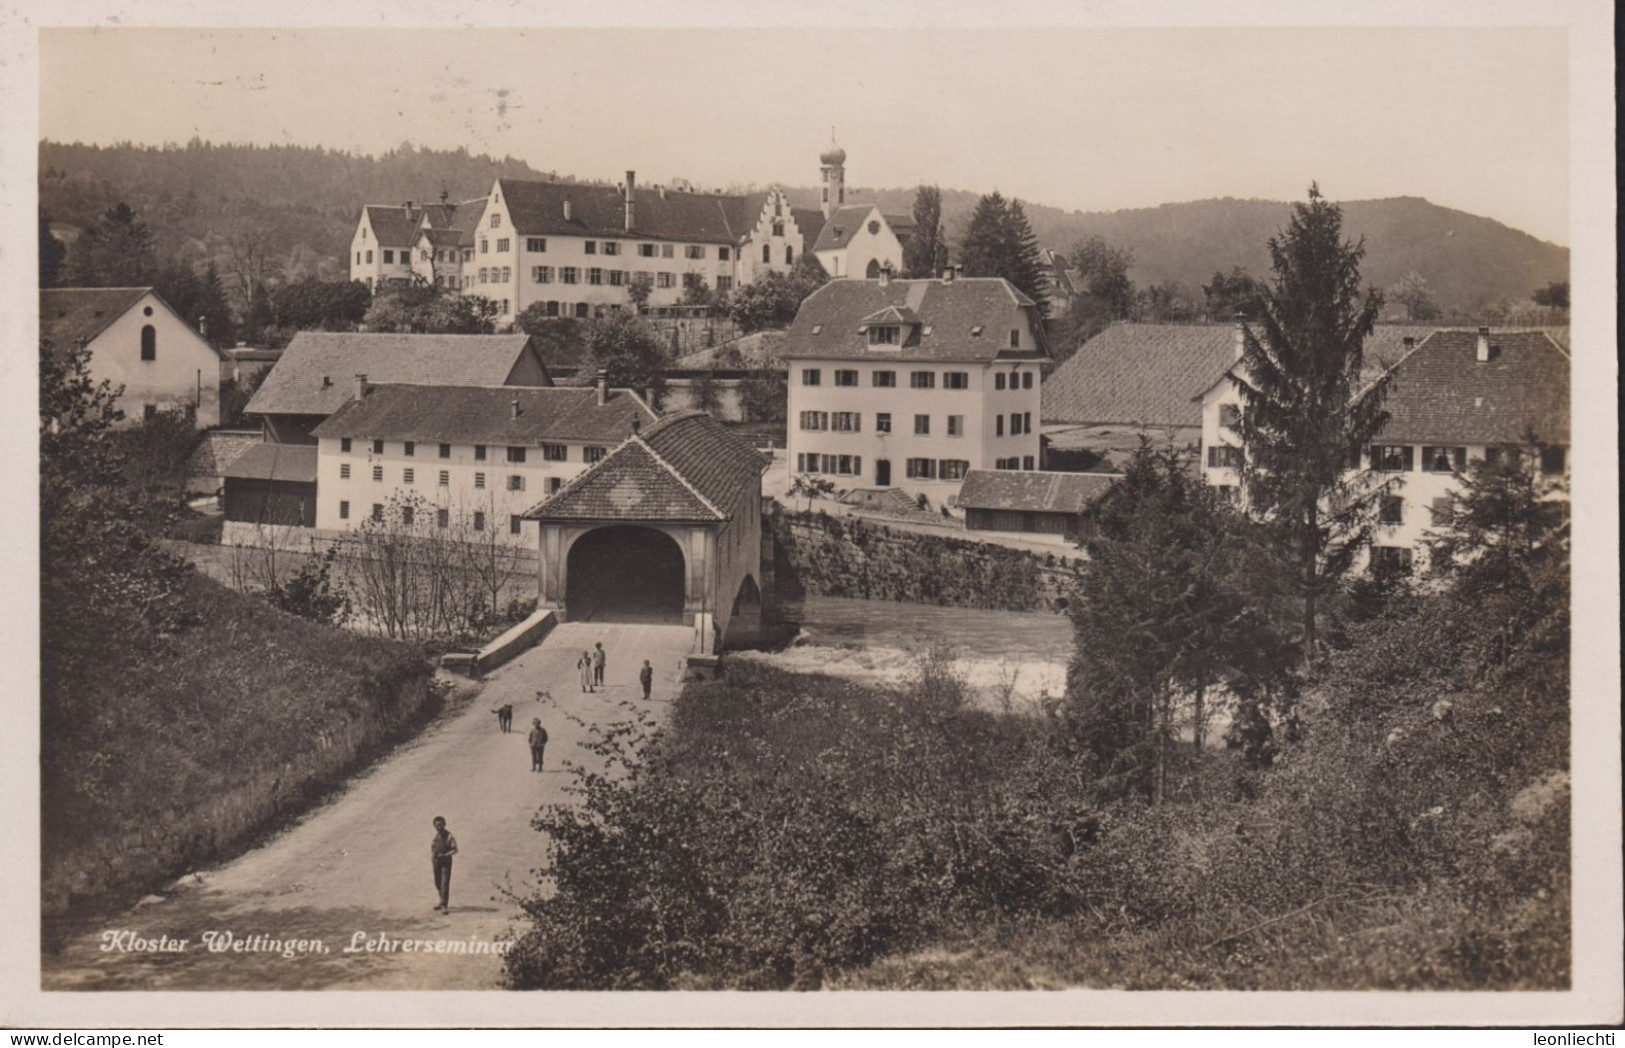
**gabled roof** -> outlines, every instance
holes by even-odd
[[[149,287],[129,288],[63,288],[41,289],[39,300],[40,335],[60,348],[73,347],[81,341],[90,342],[153,289]]]
[[[911,309],[894,305],[889,305],[862,319],[861,325],[912,325],[921,323],[919,316]]]
[[[608,445],[624,440],[632,431],[634,418],[650,423],[659,417],[629,390],[610,390],[603,405],[598,405],[595,387],[566,387],[370,385],[365,398],[351,398],[312,431],[316,437],[403,440],[431,443],[537,446],[545,442],[579,442]]]
[[[530,344],[528,335],[439,335],[335,332],[298,332],[244,410],[252,414],[330,415],[352,396],[354,375],[365,374],[372,383],[438,386],[504,386]]]
[[[224,469],[248,450],[263,442],[263,435],[259,430],[248,431],[219,430],[205,432],[186,462],[186,475],[190,477],[211,477],[224,475]]]
[[[1047,348],[1010,349],[1008,331],[1026,325],[1041,340],[1043,328],[1030,299],[1001,278],[958,278],[948,281],[934,279],[881,281],[848,279],[830,281],[804,300],[788,332],[784,358],[981,362],[1048,359]],[[861,330],[868,317],[894,307],[903,316],[913,315],[921,326],[918,337],[904,346],[873,350]]]
[[[672,414],[624,441],[600,461],[525,514],[525,518],[547,521],[611,521],[726,522],[741,495],[753,487],[759,495],[762,474],[769,462],[750,445],[700,410]]]
[[[420,212],[408,209],[403,206],[366,205],[365,212],[377,243],[383,246],[410,246],[413,240]]]
[[[786,343],[786,332],[781,330],[767,330],[756,332],[733,339],[716,346],[679,357],[672,363],[671,371],[725,370],[758,367],[784,368],[783,350]]]
[[[766,194],[730,196],[641,188],[634,191],[634,224],[629,232],[625,226],[624,198],[621,189],[611,186],[502,179],[496,182],[516,233],[523,235],[559,235],[632,239],[669,240],[735,245],[747,237],[756,225]],[[564,202],[570,202],[570,219],[564,217]]]
[[[841,249],[847,246],[866,222],[870,220],[872,211],[882,221],[887,217],[880,214],[874,204],[843,206],[833,211],[823,226],[813,248],[814,252]]]
[[[425,239],[435,248],[460,246],[467,232],[448,228],[433,228],[431,229],[420,229],[417,234],[417,239]]]
[[[247,448],[224,467],[221,475],[228,478],[276,481],[314,484],[317,479],[317,447],[313,445],[293,445],[258,443]]]
[[[1437,331],[1394,368],[1384,405],[1390,416],[1380,438],[1391,443],[1462,445],[1518,443],[1528,427],[1545,443],[1568,444],[1570,439],[1570,357],[1541,331],[1491,331],[1491,360],[1481,363],[1476,359],[1478,332],[1471,330]]]
[[[1152,427],[1201,426],[1201,404],[1193,400],[1224,374],[1235,359],[1237,332],[1234,324],[1161,324],[1117,323],[1088,340],[1042,384],[1042,420],[1081,424],[1125,424]]]
[[[972,470],[967,473],[956,502],[960,508],[1078,514],[1108,490],[1121,478],[1120,474]]]

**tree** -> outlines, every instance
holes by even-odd
[[[746,421],[778,424],[786,421],[787,411],[788,387],[787,373],[783,369],[773,367],[770,362],[762,361],[749,366],[740,386],[741,402]]]
[[[1359,267],[1364,245],[1341,239],[1341,210],[1311,185],[1306,203],[1295,204],[1288,228],[1268,242],[1275,276],[1263,295],[1259,334],[1247,328],[1241,364],[1232,374],[1243,400],[1238,426],[1244,450],[1241,474],[1249,507],[1274,532],[1284,562],[1290,566],[1301,608],[1301,642],[1306,666],[1315,659],[1317,605],[1369,538],[1379,488],[1371,474],[1349,468],[1387,420],[1382,406],[1389,379],[1384,376],[1363,390],[1363,342],[1372,332],[1383,298],[1372,288],[1361,297]]]
[[[1494,455],[1471,464],[1452,508],[1450,522],[1433,537],[1433,556],[1452,565],[1455,591],[1478,598],[1508,594],[1523,597],[1538,589],[1536,580],[1541,566],[1568,547],[1569,506],[1561,471],[1562,449],[1544,446],[1532,430],[1525,433],[1522,445],[1495,449]]]
[[[1047,286],[1038,244],[1020,201],[1007,201],[996,191],[980,198],[973,212],[961,246],[960,257],[966,277],[1002,277],[1037,303],[1042,312],[1048,309]]]
[[[1186,286],[1177,281],[1170,281],[1160,285],[1150,285],[1140,293],[1136,312],[1144,320],[1154,322],[1183,322],[1195,319],[1198,312],[1194,297]]]
[[[811,504],[814,499],[825,498],[835,491],[835,483],[828,478],[812,474],[802,473],[795,476],[787,493],[792,498],[806,498],[808,502],[807,511],[811,512]]]
[[[154,274],[153,285],[158,294],[189,324],[199,328],[211,345],[221,348],[233,345],[235,340],[235,323],[217,270],[211,262],[201,278],[189,264],[176,262],[164,266]]]
[[[648,302],[654,288],[653,281],[647,273],[639,273],[634,276],[627,287],[627,297],[635,313],[641,314],[646,311]]]
[[[793,320],[802,302],[827,281],[814,275],[809,268],[798,265],[791,273],[768,272],[754,281],[739,288],[727,301],[727,314],[744,333],[787,327]]]
[[[1403,277],[1393,290],[1392,296],[1396,302],[1405,307],[1408,320],[1419,322],[1435,321],[1443,313],[1426,281],[1418,271],[1412,270]]]
[[[626,313],[613,313],[584,322],[582,326],[584,357],[578,376],[592,381],[600,371],[606,371],[610,387],[628,388],[637,391],[654,390],[656,405],[665,389],[664,371],[669,361],[659,338],[653,329],[642,319]]]
[[[1546,287],[1533,292],[1533,301],[1538,305],[1549,308],[1566,310],[1570,308],[1570,285],[1568,281],[1549,283]]]
[[[917,189],[912,215],[915,225],[913,234],[904,246],[903,267],[905,277],[919,279],[935,277],[945,269],[949,262],[949,252],[941,209],[941,193],[939,187],[920,185]]]
[[[42,289],[55,286],[63,270],[67,254],[67,247],[51,233],[49,217],[42,208],[39,212],[39,285]]]
[[[299,280],[286,282],[275,290],[271,298],[273,324],[277,326],[299,330],[352,330],[362,322],[372,301],[372,292],[359,281],[326,281],[311,275]]]
[[[714,375],[708,373],[696,376],[692,381],[691,387],[692,397],[692,407],[715,416],[719,415],[721,404],[720,386]]]
[[[1227,275],[1221,271],[1215,271],[1210,283],[1202,286],[1205,303],[1205,311],[1209,319],[1220,321],[1229,321],[1239,315],[1247,319],[1256,318],[1261,308],[1261,302],[1265,289],[1264,285],[1250,276],[1244,268],[1235,265]]]
[[[701,273],[684,274],[684,289],[680,304],[690,307],[702,307],[709,309],[716,305],[716,295]]]
[[[1116,321],[1130,318],[1135,313],[1139,296],[1128,274],[1133,261],[1132,252],[1112,246],[1101,237],[1092,236],[1074,244],[1068,257],[1076,274],[1077,295],[1063,324],[1066,329],[1058,339],[1064,350],[1073,349]]]
[[[134,287],[150,285],[158,267],[151,234],[145,224],[137,221],[134,211],[122,201],[109,209],[74,242],[68,257],[70,279],[75,287]]]
[[[545,303],[534,303],[525,308],[516,318],[516,327],[533,337],[535,347],[547,367],[554,370],[575,369],[581,364],[583,335],[581,329],[584,323],[575,319],[547,314]]]

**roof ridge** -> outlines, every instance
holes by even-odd
[[[656,460],[664,468],[707,509],[720,519],[727,520],[727,515],[721,511],[683,476],[679,470],[656,451],[640,434],[634,433],[631,438],[644,447]],[[695,417],[685,412],[680,418],[685,419]],[[696,412],[702,416],[705,412]]]

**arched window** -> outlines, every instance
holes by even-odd
[[[792,245],[785,245],[785,265],[792,265],[794,261],[794,250]]]
[[[154,361],[156,357],[156,328],[152,325],[144,325],[141,331],[141,361]]]
[[[880,265],[877,259],[871,259],[866,269],[866,275],[867,279],[877,279],[880,275]]]
[[[771,245],[767,244],[763,244],[762,249],[762,262],[765,264],[770,264],[771,260]]]

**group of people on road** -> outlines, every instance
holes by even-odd
[[[582,652],[576,666],[580,672],[581,690],[586,693],[596,693],[597,689],[605,686],[605,675],[607,663],[607,655],[601,642],[595,644],[594,649]],[[642,696],[645,701],[649,700],[652,688],[653,670],[649,660],[644,660],[639,673],[639,680],[642,690]]]

